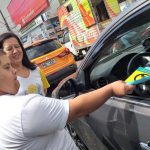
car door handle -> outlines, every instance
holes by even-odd
[[[140,146],[142,149],[143,150],[150,150],[150,147],[148,143],[146,143],[140,142]]]

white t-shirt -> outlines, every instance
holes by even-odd
[[[20,84],[20,87],[18,91],[17,95],[25,95],[29,94],[34,93],[42,95],[44,95],[44,89],[40,74],[38,67],[34,70],[30,70],[29,69],[30,73],[29,77],[25,78],[20,76],[17,76],[17,78]]]
[[[78,149],[69,134],[64,128],[66,124],[69,112],[69,105],[68,100],[59,100],[51,98],[47,98],[36,94],[32,94],[24,96],[12,96],[8,95],[0,96],[0,150],[10,150],[8,149],[17,150],[76,150]]]

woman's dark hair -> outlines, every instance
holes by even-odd
[[[22,64],[29,69],[34,70],[36,69],[36,65],[30,61],[26,53],[22,43],[21,42],[18,36],[11,32],[7,32],[0,35],[0,48],[3,49],[3,44],[5,40],[13,37],[17,39],[18,42],[22,49],[23,53],[23,55]]]

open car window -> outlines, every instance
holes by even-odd
[[[90,79],[91,85],[95,88],[99,88],[104,86],[107,84],[117,80],[125,80],[128,76],[127,71],[127,67],[129,62],[133,56],[146,50],[144,46],[142,45],[143,41],[149,37],[150,37],[150,17],[148,16],[143,19],[144,13],[139,16],[138,16],[126,23],[122,27],[109,38],[100,51],[97,59],[91,68],[92,68],[90,72]],[[144,62],[137,62],[137,66],[143,63]],[[149,10],[146,12],[145,10],[145,13],[147,13],[150,12]]]
[[[99,59],[99,62],[115,53],[124,51],[129,50],[133,47],[143,43],[142,42],[145,40],[145,39],[149,37],[150,31],[150,22],[148,22],[144,24],[136,27],[128,31],[127,31],[124,33],[117,35],[115,36],[117,37],[113,37],[113,40],[110,40],[110,44],[107,45],[104,49],[103,51],[102,49],[101,55]]]

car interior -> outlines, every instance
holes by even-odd
[[[112,40],[107,41],[104,45],[104,47],[95,60],[90,70],[90,85],[95,89],[105,86],[105,85],[117,80],[121,80],[125,81],[138,67],[145,67],[150,68],[150,23],[148,18],[143,19],[140,24],[138,20],[138,24],[132,24],[125,25],[124,30],[120,31],[117,34],[119,35],[112,35]],[[150,97],[150,81],[148,81],[141,84],[137,85],[133,93],[129,95],[143,97]]]
[[[61,89],[65,89],[66,93],[59,91],[61,96],[59,97],[63,98],[70,95],[75,94],[76,97],[80,92],[85,93],[93,89],[97,89],[102,87],[114,81],[121,80],[125,81],[138,67],[150,67],[150,19],[148,15],[144,15],[150,13],[150,10],[148,10],[138,16],[132,19],[124,24],[122,28],[112,34],[103,44],[103,46],[96,54],[89,56],[89,60],[88,59],[85,68],[84,73],[80,72],[80,82],[76,83],[79,84],[72,87],[72,85],[76,84],[74,81],[70,80],[65,83]],[[137,85],[133,93],[127,96],[135,96],[139,98],[146,97],[150,97],[150,81]],[[83,80],[86,82],[82,85]],[[93,59],[93,61],[90,60]]]

